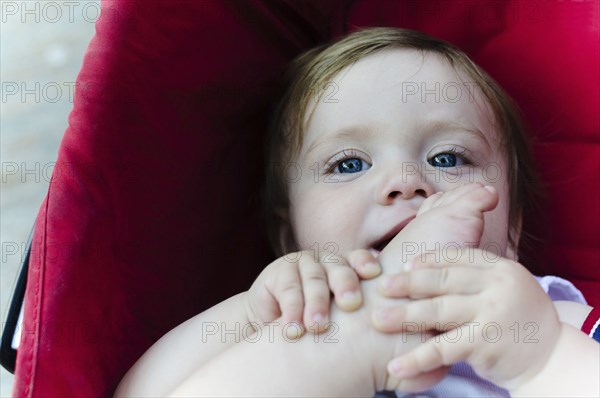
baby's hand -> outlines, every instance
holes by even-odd
[[[319,333],[325,330],[328,322],[330,307],[330,298],[332,292],[337,306],[346,311],[354,311],[362,305],[362,296],[358,279],[371,279],[381,273],[381,266],[368,250],[356,250],[342,256],[327,252],[320,253],[320,257],[316,258],[315,253],[311,251],[294,252],[279,258],[265,268],[255,281],[248,292],[248,311],[249,319],[254,322],[271,322],[281,317],[283,323],[296,323],[303,333],[305,328],[313,332]]]
[[[375,312],[373,320],[377,329],[387,332],[396,332],[419,329],[435,330],[441,333],[413,350],[391,361],[388,365],[388,371],[396,378],[402,380],[396,388],[407,390],[423,389],[431,386],[410,382],[420,374],[461,361],[467,361],[479,376],[510,390],[517,388],[540,372],[554,348],[560,334],[561,326],[554,305],[532,275],[520,264],[477,249],[468,248],[446,253],[446,257],[458,260],[435,262],[432,256],[416,257],[412,260],[413,270],[388,276],[380,286],[383,294],[389,297],[405,297],[417,300]]]

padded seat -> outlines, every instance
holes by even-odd
[[[103,11],[77,80],[80,87],[96,87],[95,95],[78,88],[54,172],[68,166],[70,173],[55,174],[37,218],[25,302],[23,339],[18,352],[14,396],[110,396],[124,374],[149,346],[174,326],[231,295],[248,288],[261,269],[273,260],[258,212],[264,162],[263,137],[287,61],[306,49],[365,26],[393,26],[416,29],[450,41],[465,50],[516,99],[535,138],[534,153],[549,195],[542,209],[525,215],[525,229],[545,238],[522,256],[523,262],[538,274],[557,274],[573,281],[593,305],[600,305],[600,193],[599,80],[599,2],[498,1],[396,1],[372,0],[290,1],[104,0]]]

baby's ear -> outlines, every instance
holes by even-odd
[[[282,255],[297,251],[293,232],[291,227],[289,223],[280,225],[279,241],[279,245],[281,252],[282,250]]]
[[[278,223],[278,243],[281,256],[293,252],[298,251],[293,230],[291,224],[289,220],[289,215],[287,210],[279,209],[275,211],[275,217],[277,217]]]
[[[521,235],[522,229],[523,215],[521,209],[517,218],[515,225],[509,225],[509,238],[510,236],[508,247],[507,246],[506,258],[513,260],[518,262],[519,243]]]

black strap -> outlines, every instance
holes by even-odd
[[[17,352],[12,346],[13,337],[19,325],[17,324],[21,310],[22,310],[27,280],[33,232],[33,229],[29,236],[25,252],[21,262],[19,273],[16,286],[14,290],[3,331],[0,346],[0,364],[8,371],[14,374]]]

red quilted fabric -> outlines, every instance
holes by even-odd
[[[550,194],[542,212],[527,215],[526,228],[547,239],[532,250],[527,264],[537,273],[555,273],[576,282],[591,303],[600,305],[600,221],[599,24],[600,19],[598,2],[334,0],[330,1],[192,0],[104,0],[102,16],[78,77],[79,87],[50,188],[38,216],[26,295],[24,335],[18,354],[14,396],[110,396],[124,373],[152,343],[174,326],[224,298],[247,288],[261,269],[272,260],[258,215],[258,192],[264,160],[262,138],[283,68],[290,59],[303,50],[363,26],[387,25],[418,29],[453,42],[465,50],[516,98],[536,138],[535,156]]]

